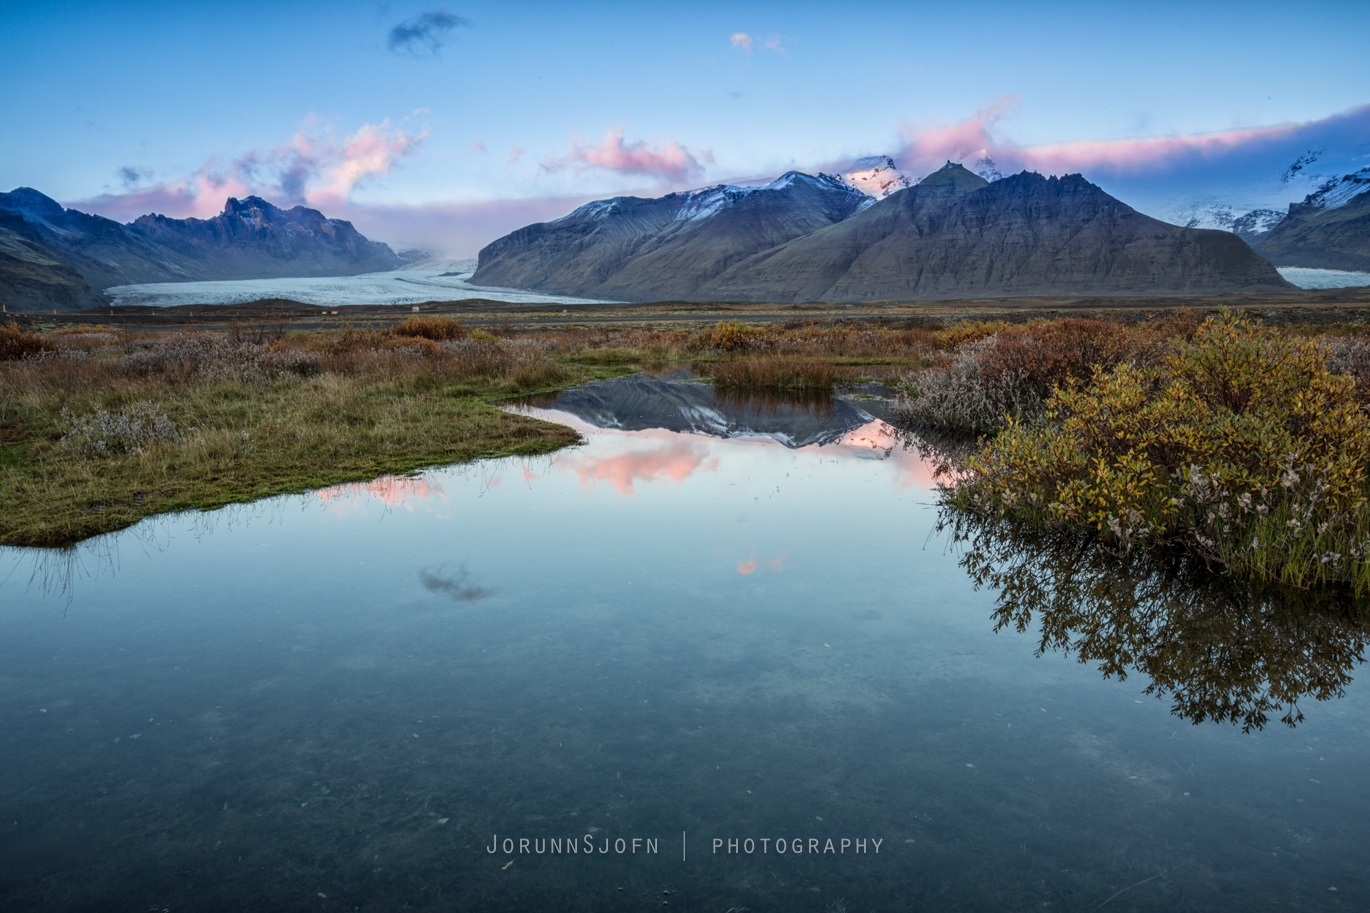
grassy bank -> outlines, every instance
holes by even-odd
[[[732,397],[827,395],[842,382],[878,377],[908,391],[899,406],[908,424],[983,435],[985,443],[960,484],[948,490],[949,503],[1010,522],[1078,532],[1119,547],[1179,543],[1226,568],[1299,585],[1370,580],[1360,528],[1361,440],[1370,352],[1355,336],[1333,337],[1172,312],[1147,320],[1054,319],[1012,324],[970,320],[947,324],[809,318],[755,325],[729,320],[705,326],[645,325],[469,330],[453,319],[415,316],[380,330],[346,325],[299,333],[288,319],[261,319],[207,331],[141,333],[84,326],[40,333],[0,328],[0,544],[64,545],[163,511],[203,508],[486,456],[547,452],[576,439],[568,429],[501,412],[494,398],[639,370],[688,366]],[[1229,513],[1265,507],[1259,524],[1234,525]],[[1302,539],[1273,526],[1297,518]],[[1329,452],[1342,462],[1324,472]]]
[[[485,456],[543,453],[577,440],[570,429],[508,414],[491,405],[490,398],[590,378],[591,372],[561,366],[540,353],[492,340],[347,330],[339,333],[269,339],[202,333],[140,338],[100,332],[50,335],[31,343],[27,359],[0,361],[0,542],[12,545],[61,545],[130,525],[145,516],[166,511],[204,508]]]
[[[350,326],[294,333],[288,319],[264,317],[210,332],[133,333],[90,326],[35,333],[11,325],[0,329],[0,544],[62,546],[168,510],[199,509],[487,456],[551,451],[577,439],[573,431],[500,411],[493,398],[572,384],[634,370],[687,366],[740,395],[787,392],[826,394],[840,380],[932,363],[960,332],[807,319],[759,327],[728,321],[702,328],[564,327],[528,333],[506,327],[469,331],[456,320],[423,316],[380,329]]]

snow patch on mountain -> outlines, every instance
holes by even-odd
[[[1304,203],[1323,209],[1335,209],[1343,206],[1357,196],[1370,190],[1370,166],[1354,173],[1327,179],[1319,188],[1305,198]]]
[[[1003,179],[1004,176],[991,157],[986,156],[979,159],[976,164],[975,173],[982,178],[991,183],[995,181]]]
[[[615,209],[619,202],[619,198],[612,198],[601,200],[596,200],[581,206],[566,215],[551,221],[558,222],[572,219],[593,220],[603,220]]]
[[[854,162],[847,171],[833,177],[838,181],[863,193],[877,200],[883,199],[893,193],[913,186],[918,183],[918,179],[912,178],[900,171],[891,157],[882,155],[862,158]]]

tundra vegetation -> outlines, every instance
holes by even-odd
[[[1021,531],[1084,536],[1123,556],[1137,551],[1183,553],[1238,579],[1276,587],[1346,590],[1358,598],[1370,591],[1370,413],[1370,344],[1358,337],[1312,337],[1267,329],[1239,316],[1224,314],[1201,321],[1187,316],[1130,327],[1089,320],[1067,320],[1006,329],[957,348],[943,364],[915,379],[897,409],[909,424],[980,433],[981,442],[942,491],[946,506]]]
[[[879,378],[899,391],[896,414],[925,441],[940,437],[962,454],[941,493],[947,507],[1018,528],[1080,535],[1119,551],[1177,547],[1231,572],[1295,586],[1349,585],[1360,592],[1370,580],[1364,481],[1370,434],[1364,409],[1370,387],[1370,350],[1357,336],[1315,336],[1300,328],[1267,329],[1229,315],[1205,321],[1190,312],[1145,320],[1040,319],[1019,323],[807,319],[757,325],[732,320],[701,328],[676,325],[469,329],[456,320],[418,315],[386,328],[348,325],[309,333],[293,332],[285,319],[233,323],[228,330],[139,333],[95,327],[36,332],[0,325],[0,544],[65,545],[163,511],[203,508],[485,456],[546,452],[576,440],[573,431],[499,410],[499,398],[630,372],[687,366],[730,396],[825,395],[844,382]]]

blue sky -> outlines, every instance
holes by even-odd
[[[586,198],[624,192],[651,193],[785,171],[835,168],[860,155],[892,153],[912,172],[929,166],[913,152],[954,155],[927,137],[975,133],[1012,166],[1079,170],[1135,205],[1147,194],[1198,193],[1224,171],[1208,149],[1203,170],[1175,169],[1189,148],[1153,143],[1124,154],[1084,152],[1078,141],[1211,134],[1270,144],[1255,127],[1317,124],[1370,103],[1370,3],[906,4],[726,3],[28,3],[9,0],[0,9],[7,51],[1,59],[0,187],[33,186],[70,205],[125,219],[153,209],[174,215],[211,214],[229,193],[257,191],[279,203],[307,202],[394,243],[424,243],[464,255],[518,224],[555,215]],[[1370,153],[1369,116],[1322,126],[1319,141],[1341,168]],[[1255,203],[1266,172],[1307,142],[1286,130],[1278,150],[1241,158],[1243,174],[1229,182]],[[1032,146],[1071,146],[1080,154],[1047,160],[1011,153]]]

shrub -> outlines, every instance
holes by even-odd
[[[408,318],[392,327],[390,332],[396,336],[422,338],[438,342],[461,339],[467,337],[467,332],[460,320],[438,317],[427,317],[420,316]]]
[[[61,419],[70,428],[59,441],[62,447],[80,457],[88,458],[138,450],[155,441],[177,442],[180,436],[175,424],[156,406],[147,402],[139,402],[127,409],[116,413],[98,410],[90,416],[76,417],[64,408]]]
[[[993,342],[980,351],[980,375],[990,382],[1012,377],[1040,400],[1045,400],[1055,387],[1090,380],[1095,368],[1111,368],[1130,353],[1128,332],[1121,326],[1096,320],[1071,318],[1004,330],[992,338]]]
[[[828,392],[844,373],[832,360],[818,357],[769,355],[699,366],[697,370],[710,377],[718,386],[736,388],[763,388],[779,390]]]
[[[949,502],[977,513],[1043,529],[1085,531],[1122,550],[1161,544],[1180,546],[1227,570],[1265,582],[1305,587],[1347,582],[1359,593],[1370,591],[1370,517],[1365,506],[1370,466],[1370,417],[1362,412],[1352,379],[1329,372],[1320,344],[1275,336],[1229,315],[1204,322],[1192,340],[1178,342],[1159,366],[1124,363],[1097,374],[1091,386],[1059,388],[1047,403],[1042,420],[1013,420],[1002,434],[968,462],[966,479],[946,494]]]
[[[43,353],[57,350],[38,333],[21,329],[16,321],[12,319],[0,328],[0,360],[18,360],[42,355]]]
[[[754,347],[761,334],[760,330],[735,320],[720,321],[712,328],[702,331],[696,338],[696,347],[703,349],[717,349],[729,352],[746,350]]]
[[[138,340],[129,345],[120,365],[126,372],[140,374],[177,374],[218,379],[268,380],[291,374],[302,375],[314,373],[319,367],[319,356],[315,353],[278,344],[270,347],[235,340],[231,335],[191,331]]]
[[[912,379],[912,390],[896,398],[892,411],[899,422],[913,426],[927,426],[974,434],[996,432],[1013,416],[1034,418],[1042,412],[1042,400],[1030,383],[1026,372],[1019,368],[1000,367],[992,377],[983,370],[982,359],[997,343],[997,336],[989,336],[962,346],[944,368],[928,370]]]

